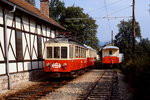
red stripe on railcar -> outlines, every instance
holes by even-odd
[[[119,58],[118,57],[110,56],[106,56],[108,57],[103,57],[102,59],[102,63],[105,64],[118,64],[119,62]]]
[[[87,60],[85,59],[76,59],[72,60],[45,60],[45,64],[44,69],[45,72],[69,72],[83,68],[87,66]]]
[[[77,70],[88,67],[89,66],[93,66],[95,61],[95,59],[93,58],[88,58],[86,59],[80,59],[66,60],[45,60],[44,67],[44,71],[47,72],[69,72]]]

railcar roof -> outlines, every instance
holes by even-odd
[[[97,51],[91,47],[86,45],[85,43],[84,45],[85,47],[92,50]]]
[[[103,49],[103,50],[110,49],[120,49],[116,46],[105,46]]]
[[[83,47],[88,48],[81,43],[73,39],[69,38],[53,38],[48,41],[44,43],[69,43],[79,45]]]

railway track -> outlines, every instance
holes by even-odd
[[[3,97],[4,100],[36,100],[42,97],[47,95],[49,93],[53,91],[55,91],[53,90],[59,88],[67,83],[70,79],[55,79],[45,82],[43,82],[37,85],[35,85],[26,89],[24,89],[13,94]]]
[[[101,73],[100,76],[95,76],[100,78],[98,79],[94,79],[96,80],[92,82],[94,83],[88,83],[85,85],[90,84],[88,88],[89,89],[85,88],[85,91],[81,92],[84,93],[80,96],[77,96],[76,100],[118,100],[118,91],[117,84],[118,86],[117,79],[117,73],[115,71],[111,70],[105,70],[101,71],[92,71],[95,73]],[[40,99],[44,97],[55,97],[55,95],[47,95],[50,93],[54,93],[52,92],[56,90],[55,89],[59,88],[65,85],[73,79],[58,79],[57,77],[57,80],[53,79],[54,80],[49,80],[41,83],[37,85],[35,85],[26,89],[24,89],[18,92],[15,92],[15,93],[4,97],[3,100],[36,100]],[[79,88],[83,88],[82,85],[88,81],[84,80],[86,81],[80,82],[83,84],[80,84],[76,82],[71,84],[72,89],[73,88],[75,88],[71,90],[71,93],[77,93],[74,90],[74,89],[78,87],[75,85],[81,85],[81,87]],[[90,76],[93,77],[98,74],[92,74]],[[69,94],[68,90],[66,91],[62,91],[66,93],[68,92]],[[58,95],[60,95],[60,92],[58,92]],[[68,89],[70,90],[70,86],[67,87],[69,87]],[[45,99],[48,100],[50,99]],[[81,90],[83,89],[79,89]],[[59,98],[60,100],[60,97]]]
[[[100,77],[95,83],[95,84],[90,87],[86,90],[88,92],[86,92],[79,97],[78,100],[118,100],[117,79],[117,73],[115,71],[111,70],[107,70],[105,71],[104,71],[102,75]]]

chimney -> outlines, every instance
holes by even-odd
[[[49,17],[49,0],[40,0],[40,7],[41,13],[48,17]]]

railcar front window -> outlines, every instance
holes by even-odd
[[[58,47],[54,47],[54,58],[60,58],[60,48]]]
[[[109,55],[112,55],[112,51],[109,51]]]
[[[67,58],[67,47],[61,47],[61,58]]]
[[[47,47],[47,58],[52,58],[52,47]]]

